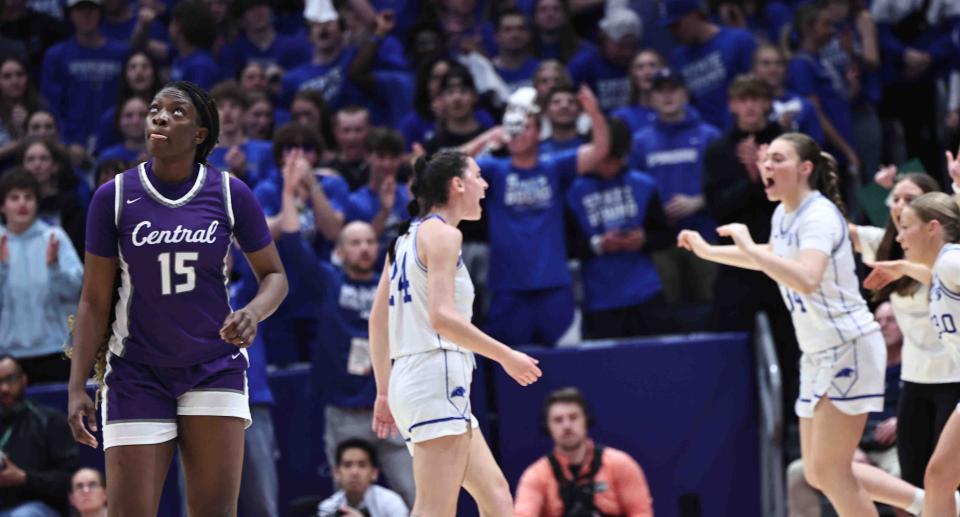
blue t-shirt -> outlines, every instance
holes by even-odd
[[[695,196],[703,194],[702,186],[703,162],[706,149],[709,143],[721,135],[717,129],[702,121],[693,112],[687,112],[686,117],[678,123],[666,123],[659,119],[647,128],[634,135],[631,154],[629,163],[631,168],[644,171],[654,179],[661,200],[665,205],[677,194]],[[708,240],[714,240],[716,224],[704,208],[676,222],[678,229],[696,229]]]
[[[376,275],[370,280],[352,280],[339,268],[316,259],[297,233],[285,233],[277,242],[291,284],[296,283],[300,285],[311,305],[316,306],[318,317],[318,335],[323,337],[312,345],[311,357],[314,387],[321,394],[319,398],[334,406],[352,408],[372,408],[376,395],[376,386],[372,371],[366,364],[350,364],[351,349],[355,347],[368,348],[368,322],[379,279]]]
[[[632,135],[652,124],[656,118],[656,112],[651,108],[645,106],[633,105],[628,105],[613,111],[612,116],[620,119],[627,125]]]
[[[366,102],[357,86],[350,81],[347,76],[348,69],[356,54],[356,47],[347,47],[334,62],[322,65],[311,63],[305,64],[288,71],[281,80],[281,87],[280,106],[288,108],[297,92],[301,90],[312,90],[321,91],[332,110],[350,104],[362,104]]]
[[[273,242],[263,214],[249,189],[240,181],[207,167],[197,167],[191,179],[174,184],[161,183],[151,172],[152,161],[118,175],[98,189],[91,203],[86,232],[86,251],[99,256],[118,259],[124,280],[116,310],[118,316],[113,332],[119,339],[110,345],[113,352],[135,362],[162,367],[174,367],[196,365],[236,352],[236,347],[222,340],[218,332],[231,309],[225,288],[225,264],[233,238],[247,254],[260,250]]]
[[[732,126],[733,119],[728,109],[727,91],[730,84],[737,75],[749,73],[752,66],[752,56],[757,44],[751,34],[744,30],[726,27],[721,27],[717,33],[707,42],[697,45],[679,45],[675,48],[672,62],[682,73],[691,97],[692,104],[697,108],[706,122],[722,130]]]
[[[245,33],[241,33],[237,38],[223,48],[220,59],[221,66],[226,77],[236,78],[247,64],[253,62],[267,67],[276,65],[285,70],[290,70],[310,62],[313,54],[310,41],[306,38],[277,34],[273,41],[265,48],[261,49],[251,42]]]
[[[650,177],[637,171],[628,171],[613,178],[605,179],[593,175],[580,177],[575,180],[567,193],[567,204],[574,216],[580,231],[586,238],[603,234],[611,230],[628,231],[644,227],[649,203],[654,197],[656,186]],[[598,311],[637,305],[654,296],[662,290],[657,271],[648,253],[641,251],[621,251],[588,257],[583,261],[584,311]]]
[[[125,21],[118,23],[112,23],[105,18],[107,17],[102,17],[99,28],[102,35],[110,39],[119,41],[128,42],[132,36],[138,21],[136,11],[135,14]],[[164,41],[168,41],[168,35],[164,25],[156,20],[149,26],[149,38]]]
[[[540,63],[538,60],[532,57],[529,57],[520,67],[513,69],[508,69],[497,66],[493,67],[506,84],[511,92],[525,86],[532,86],[532,78]]]
[[[103,162],[109,160],[118,159],[127,162],[129,167],[139,162],[138,158],[146,153],[145,151],[136,149],[129,149],[123,144],[117,144],[103,150],[98,157],[98,162]]]
[[[839,134],[848,144],[853,145],[853,121],[852,108],[847,96],[847,88],[846,81],[834,69],[823,66],[818,57],[805,51],[800,51],[788,62],[786,85],[788,89],[802,96],[808,97],[812,95],[818,98],[823,112],[834,126]]]
[[[785,125],[784,130],[803,133],[811,137],[821,145],[824,144],[825,137],[815,108],[809,100],[792,92],[786,92],[773,101],[773,109],[770,115],[771,119],[784,127],[782,113],[789,113],[790,123]]]
[[[102,46],[94,48],[80,46],[75,37],[54,45],[48,50],[44,58],[41,85],[41,93],[60,122],[62,136],[65,143],[88,146],[96,131],[100,115],[116,102],[123,65],[130,48],[124,43],[108,39]]]
[[[268,174],[267,178],[256,186],[253,191],[256,198],[263,208],[265,215],[272,216],[278,214],[282,207],[282,196],[283,182],[282,175],[275,170]],[[332,208],[339,213],[345,212],[350,192],[346,181],[339,176],[315,175]],[[329,241],[316,229],[313,212],[308,202],[308,209],[301,214],[301,232],[304,238],[313,243],[314,250],[320,260],[329,260],[333,247],[333,241]]]
[[[519,169],[513,166],[510,158],[481,157],[476,160],[489,187],[486,194],[486,204],[490,246],[489,285],[491,290],[522,291],[568,286],[572,281],[566,265],[567,253],[565,240],[564,207],[564,193],[577,174],[577,149],[550,155],[540,155],[536,165],[529,169]]]
[[[398,184],[395,191],[394,204],[384,223],[384,233],[380,236],[378,262],[378,266],[382,267],[389,243],[397,234],[396,225],[409,217],[407,207],[410,200],[410,195],[406,187]],[[380,210],[380,203],[379,194],[368,185],[364,185],[350,194],[345,212],[345,221],[360,221],[371,222]]]
[[[246,157],[246,173],[241,179],[253,189],[275,169],[272,151],[272,143],[264,140],[249,139],[240,147]],[[212,150],[208,158],[208,162],[219,169],[224,170],[228,168],[225,159],[230,147],[218,146]]]
[[[274,405],[275,401],[267,381],[267,372],[266,343],[263,334],[258,331],[253,343],[247,350],[249,362],[247,373],[249,399],[250,405]],[[254,298],[257,293],[259,285],[252,269],[240,249],[233,245],[231,252],[233,259],[233,276],[237,278],[229,286],[231,305],[233,309],[237,310],[245,306]]]
[[[187,56],[179,56],[172,62],[170,73],[170,80],[175,81],[182,80],[192,82],[208,90],[223,78],[223,75],[218,64],[214,60],[210,52],[200,49]]]
[[[538,148],[540,155],[548,155],[580,148],[578,147],[586,142],[585,138],[579,135],[569,140],[559,141],[551,138],[541,141]]]
[[[596,95],[601,109],[607,112],[625,106],[629,103],[630,94],[629,67],[621,67],[609,62],[596,47],[579,53],[573,57],[568,65],[569,70],[575,86],[585,83],[591,88]]]

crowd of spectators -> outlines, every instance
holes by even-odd
[[[756,164],[758,147],[787,131],[809,133],[843,164],[843,189],[852,222],[867,223],[884,201],[872,179],[881,164],[908,164],[947,185],[942,149],[955,147],[960,121],[960,3],[942,1],[846,0],[184,0],[6,0],[0,7],[0,353],[14,356],[31,382],[65,381],[68,369],[60,354],[81,287],[86,207],[95,188],[146,159],[143,132],[152,97],[167,80],[189,80],[211,91],[220,113],[221,136],[208,161],[247,182],[261,203],[292,279],[290,296],[259,331],[266,363],[310,362],[332,382],[315,382],[319,400],[329,401],[327,450],[332,457],[348,429],[373,406],[365,321],[395,224],[407,217],[411,156],[457,146],[475,155],[490,186],[481,222],[464,224],[463,258],[478,289],[474,317],[496,337],[517,345],[703,330],[748,330],[758,309],[771,314],[787,388],[796,385],[797,346],[776,285],[760,273],[710,265],[671,246],[677,230],[691,227],[716,240],[715,225],[744,222],[758,241],[767,240],[773,204],[766,200]],[[376,446],[365,466],[392,470],[390,449]],[[516,129],[499,124],[512,104],[528,115]],[[297,213],[295,230],[281,224],[283,210]],[[409,504],[413,486],[394,484]],[[245,272],[239,265],[233,272],[242,293]]]

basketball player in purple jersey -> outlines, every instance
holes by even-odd
[[[188,512],[195,516],[236,516],[243,457],[245,427],[250,424],[245,371],[248,365],[244,348],[253,342],[257,324],[275,310],[287,292],[286,276],[258,204],[244,182],[204,165],[217,140],[219,129],[217,108],[209,94],[190,82],[172,82],[152,99],[145,126],[149,161],[123,173],[101,187],[93,198],[87,223],[86,271],[77,318],[69,390],[69,420],[75,439],[94,448],[99,445],[88,429],[96,431],[94,404],[84,390],[93,361],[106,357],[102,391],[102,421],[108,485],[108,507],[110,516],[145,516],[157,513],[163,483],[177,445],[186,476]],[[244,307],[231,313],[225,283],[225,264],[232,240],[236,239],[260,282],[258,294]],[[106,353],[97,352],[106,333],[115,275],[119,268],[121,281]]]

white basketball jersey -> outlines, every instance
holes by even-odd
[[[934,264],[930,292],[930,319],[937,333],[938,339],[955,354],[960,352],[960,336],[957,332],[957,322],[960,322],[960,292],[956,289],[958,277],[957,273],[960,268],[960,244],[946,244],[941,250]],[[948,278],[953,288],[948,287],[942,280]]]
[[[934,384],[960,382],[960,356],[955,356],[952,350],[939,340],[931,319],[930,304],[930,290],[928,286],[920,284],[914,292],[902,295],[896,292],[890,293],[890,302],[898,325],[903,335],[903,345],[901,353],[901,379],[912,383]],[[857,230],[864,261],[877,261],[876,253],[886,231],[882,228],[859,226]]]
[[[413,222],[408,232],[397,239],[395,261],[389,268],[389,337],[391,358],[443,349],[468,353],[472,353],[439,335],[431,326],[429,317],[427,291],[427,269],[421,262],[417,253],[416,238],[421,222],[435,216],[428,216],[427,218]],[[455,280],[455,308],[466,320],[471,321],[474,296],[474,287],[462,259],[458,258]]]
[[[788,214],[781,203],[772,217],[771,239],[772,249],[777,256],[795,260],[802,249],[814,249],[822,251],[829,256],[827,266],[818,289],[808,296],[798,292],[780,284],[781,294],[791,315],[800,348],[805,352],[815,352],[828,349],[879,330],[879,326],[872,315],[860,293],[855,267],[852,245],[848,234],[846,221],[835,205],[817,191],[809,195],[794,212]]]

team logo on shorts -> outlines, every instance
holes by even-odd
[[[845,367],[838,370],[835,374],[831,384],[843,397],[847,396],[852,388],[856,383],[858,379],[858,373],[856,369],[851,367]]]

